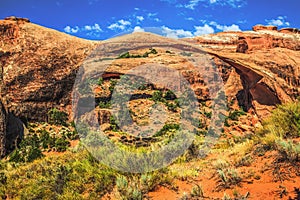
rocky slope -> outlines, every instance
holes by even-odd
[[[1,112],[2,116],[7,115],[15,116],[21,119],[25,122],[29,120],[42,121],[47,120],[47,113],[50,108],[57,107],[61,107],[65,109],[70,103],[70,92],[72,88],[76,72],[81,63],[88,54],[95,47],[95,42],[85,40],[74,37],[46,28],[31,23],[26,19],[11,17],[0,21],[0,58],[1,80],[1,101],[4,107]],[[1,119],[1,157],[5,154],[4,147],[9,148],[9,143],[13,142],[19,133],[13,133],[13,127],[6,127],[11,125],[7,122],[8,116]],[[8,138],[8,143],[5,142],[5,138]]]
[[[0,21],[1,108],[0,117],[0,151],[2,157],[6,154],[6,149],[13,148],[16,138],[20,138],[23,128],[19,119],[23,121],[46,121],[49,109],[56,107],[66,111],[71,115],[71,93],[77,71],[79,67],[86,58],[102,42],[94,42],[81,39],[30,23],[28,19],[11,18]],[[300,43],[299,29],[284,29],[279,31],[274,27],[255,26],[252,31],[220,33],[181,40],[189,45],[203,48],[218,69],[225,85],[225,90],[228,101],[235,107],[241,106],[249,112],[250,118],[246,120],[249,126],[253,126],[277,104],[293,100],[299,96],[300,89],[299,58]],[[200,101],[209,101],[208,90],[199,74],[195,73],[190,62],[178,54],[167,53],[169,46],[162,47],[160,43],[167,43],[169,39],[146,33],[137,33],[132,36],[134,41],[143,43],[157,41],[151,46],[158,49],[158,54],[143,58],[116,59],[105,74],[105,79],[117,78],[136,66],[146,63],[157,63],[164,64],[180,71],[190,83]],[[124,37],[114,39],[116,43],[129,38]],[[108,120],[106,113],[102,118]],[[15,129],[13,124],[20,124]],[[109,98],[108,93],[102,97]]]

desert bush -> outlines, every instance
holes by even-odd
[[[21,142],[18,148],[13,151],[9,157],[9,161],[14,162],[30,162],[36,159],[43,157],[42,151],[41,151],[39,143],[39,139],[35,133],[34,135],[25,137]]]
[[[204,193],[202,187],[199,185],[194,185],[192,188],[191,192],[191,196],[193,197],[197,197],[204,198]]]
[[[118,82],[118,81],[114,79],[110,79],[110,82],[109,91],[112,93],[114,89]]]
[[[229,167],[230,165],[228,161],[220,159],[219,159],[213,163],[213,167],[217,170],[222,170]]]
[[[160,91],[155,91],[153,94],[151,99],[156,102],[162,102],[166,99],[163,98],[163,93]]]
[[[219,183],[218,188],[231,188],[232,186],[239,185],[242,180],[242,179],[239,174],[235,169],[231,169],[229,168],[227,169],[217,170],[218,177],[218,181]]]
[[[67,126],[67,124],[68,114],[66,112],[58,110],[59,109],[54,108],[48,111],[48,122],[51,124]]]
[[[119,199],[126,200],[142,200],[143,198],[143,194],[139,188],[135,185],[130,183],[126,177],[122,175],[118,175],[116,179],[116,184],[117,190],[119,194]]]
[[[272,112],[271,116],[263,122],[263,128],[259,131],[261,132],[259,133],[264,135],[270,133],[278,136],[283,138],[287,138],[292,137],[290,138],[299,137],[300,135],[300,103],[298,102],[292,102],[294,103],[289,103],[281,105],[280,105],[274,110]]]
[[[284,160],[286,160],[293,163],[296,162],[300,161],[300,144],[296,144],[289,140],[290,141],[286,141],[282,140],[280,141],[276,141],[276,143],[277,149],[280,154],[281,158]]]
[[[107,109],[111,107],[111,105],[110,101],[104,102],[106,101],[100,101],[98,105],[100,108],[106,108]]]
[[[262,151],[262,153],[268,150],[277,150],[281,159],[291,162],[295,162],[299,160],[300,146],[299,144],[296,144],[289,140],[287,142],[286,139],[291,138],[300,137],[300,104],[298,101],[296,102],[280,105],[275,109],[274,109],[269,117],[263,121],[263,126],[257,132],[258,137],[257,137],[256,141],[262,145],[257,146],[256,152]]]
[[[154,136],[154,137],[158,137],[163,135],[167,133],[167,132],[179,130],[180,129],[180,125],[178,124],[165,124],[162,129],[157,132]]]
[[[101,86],[104,82],[103,78],[101,76],[97,81],[97,85]]]
[[[243,115],[247,115],[246,114],[243,110],[233,110],[235,111],[230,111],[228,117],[230,119],[235,121],[238,120],[239,117]]]

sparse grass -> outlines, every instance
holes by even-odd
[[[198,185],[194,185],[191,191],[191,196],[193,197],[197,197],[204,198],[204,193],[202,187],[203,186]]]
[[[293,143],[291,140],[287,141],[283,141],[283,140],[281,141],[277,141],[276,143],[277,149],[280,155],[283,160],[286,160],[292,163],[294,163],[300,161],[300,144]]]
[[[299,102],[295,102],[293,103],[289,103],[282,105],[278,106],[278,108],[274,110],[273,110],[272,114],[269,118],[265,120],[263,124],[263,128],[260,130],[260,134],[266,135],[266,134],[270,133],[283,138],[292,138],[299,137],[300,135],[300,104]]]
[[[66,154],[59,156],[51,156],[38,159],[31,163],[21,164],[8,163],[6,168],[3,171],[7,180],[5,184],[0,183],[0,192],[10,199],[89,199],[99,199],[113,188],[115,183],[115,177],[117,173],[105,167],[91,159],[89,154],[85,150],[81,150],[76,153],[67,152]],[[87,193],[89,197],[85,197]]]
[[[130,54],[130,52],[126,52],[119,55],[117,58],[118,59],[134,58],[145,58],[149,57],[149,54],[156,54],[158,53],[156,49],[150,48],[149,51],[145,52],[143,55],[135,54]]]
[[[293,103],[289,103],[282,105],[278,106],[278,108],[273,111],[270,117],[266,119],[263,123],[263,127],[258,131],[258,143],[262,144],[264,149],[271,150],[277,150],[282,161],[287,161],[292,163],[299,161],[300,151],[300,144],[291,140],[289,138],[293,139],[300,136],[300,102],[295,102]],[[258,147],[262,148],[261,146]]]
[[[221,188],[227,189],[232,187],[233,186],[239,185],[242,180],[241,176],[239,174],[236,169],[230,168],[226,169],[223,169],[217,170],[218,180],[217,182],[219,183],[217,187],[218,188],[220,189]]]

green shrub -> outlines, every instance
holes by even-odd
[[[20,142],[20,147],[16,149],[11,153],[9,161],[14,162],[30,162],[36,159],[43,157],[39,144],[39,140],[37,136],[37,135],[34,134],[33,136],[29,136],[22,140],[21,144]]]
[[[300,161],[300,144],[295,144],[291,141],[286,141],[282,140],[280,141],[276,141],[277,150],[278,150],[280,154],[282,159],[294,163]]]
[[[168,109],[169,110],[173,112],[176,112],[177,111],[177,107],[179,107],[174,103],[170,103],[166,102],[166,105]]]
[[[168,132],[172,131],[173,130],[178,130],[180,129],[180,125],[178,124],[165,124],[162,129],[157,132],[154,136],[155,137],[161,136],[167,133]]]
[[[114,117],[115,116],[110,116],[110,125],[112,130],[114,131],[118,131],[118,128],[116,120]]]
[[[40,146],[44,149],[52,149],[50,148],[54,147],[55,143],[55,138],[51,136],[50,135],[48,131],[44,130],[42,130],[39,137],[40,139]]]
[[[152,100],[156,102],[159,102],[164,101],[163,94],[161,91],[155,91],[152,96]]]
[[[150,50],[150,54],[157,54],[158,53],[156,49],[152,48]]]
[[[109,89],[111,93],[112,93],[117,83],[117,80],[113,79],[112,80],[111,78],[110,83]]]
[[[58,110],[59,109],[54,108],[52,109],[48,112],[48,122],[51,124],[67,126],[67,124],[68,114],[66,112]]]
[[[285,138],[292,137],[299,137],[300,135],[300,103],[298,102],[293,102],[295,103],[290,103],[282,105],[279,105],[276,109],[272,111],[272,113],[270,117],[264,121],[263,126],[262,132],[265,134],[268,133],[273,133],[278,136]]]
[[[106,102],[104,101],[100,101],[99,103],[99,107],[102,108],[110,108],[111,106],[111,105],[110,101]]]
[[[70,146],[70,142],[66,140],[63,138],[57,138],[55,141],[55,146],[54,146],[56,151],[58,152],[62,152],[66,151],[68,146]]]
[[[234,110],[232,113],[230,110],[228,118],[235,121],[238,120],[239,117],[243,115],[247,115],[246,114],[244,111],[240,110]]]
[[[167,90],[164,95],[164,98],[167,100],[175,100],[176,98],[176,96],[174,92],[170,90]]]
[[[125,52],[125,53],[120,54],[118,58],[118,59],[125,58],[130,58],[130,53],[129,52]]]
[[[224,169],[220,170],[217,170],[219,181],[218,179],[219,184],[218,187],[227,188],[231,188],[231,186],[239,185],[242,180],[242,179],[238,173],[235,169]]]
[[[204,198],[204,193],[202,187],[198,185],[197,185],[193,186],[193,187],[191,191],[191,196],[193,197],[197,197]]]
[[[104,81],[102,77],[101,76],[98,80],[97,84],[100,86],[104,83]]]

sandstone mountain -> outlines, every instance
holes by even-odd
[[[24,128],[22,124],[28,121],[46,121],[49,109],[56,107],[71,115],[71,94],[77,71],[87,57],[98,47],[106,43],[84,40],[31,23],[25,19],[11,17],[0,21],[0,67],[1,71],[0,134],[1,156],[14,147],[17,138],[21,137]],[[278,31],[276,27],[254,26],[253,31],[237,32],[227,32],[201,36],[187,39],[181,39],[181,43],[203,49],[218,69],[224,82],[227,99],[233,105],[243,107],[251,116],[248,125],[253,126],[263,117],[267,115],[276,105],[283,102],[292,101],[299,97],[300,89],[300,35],[298,29],[283,29]],[[116,59],[108,70],[104,78],[117,78],[136,66],[147,62],[164,64],[180,71],[190,83],[200,101],[209,101],[207,88],[197,73],[193,73],[191,64],[178,54],[167,53],[168,47],[162,47],[159,43],[168,43],[169,39],[147,33],[135,33],[130,36],[125,36],[113,39],[115,43],[128,40],[143,43],[157,41],[151,45],[159,50],[157,55],[141,58]],[[137,48],[135,53],[139,53]]]

